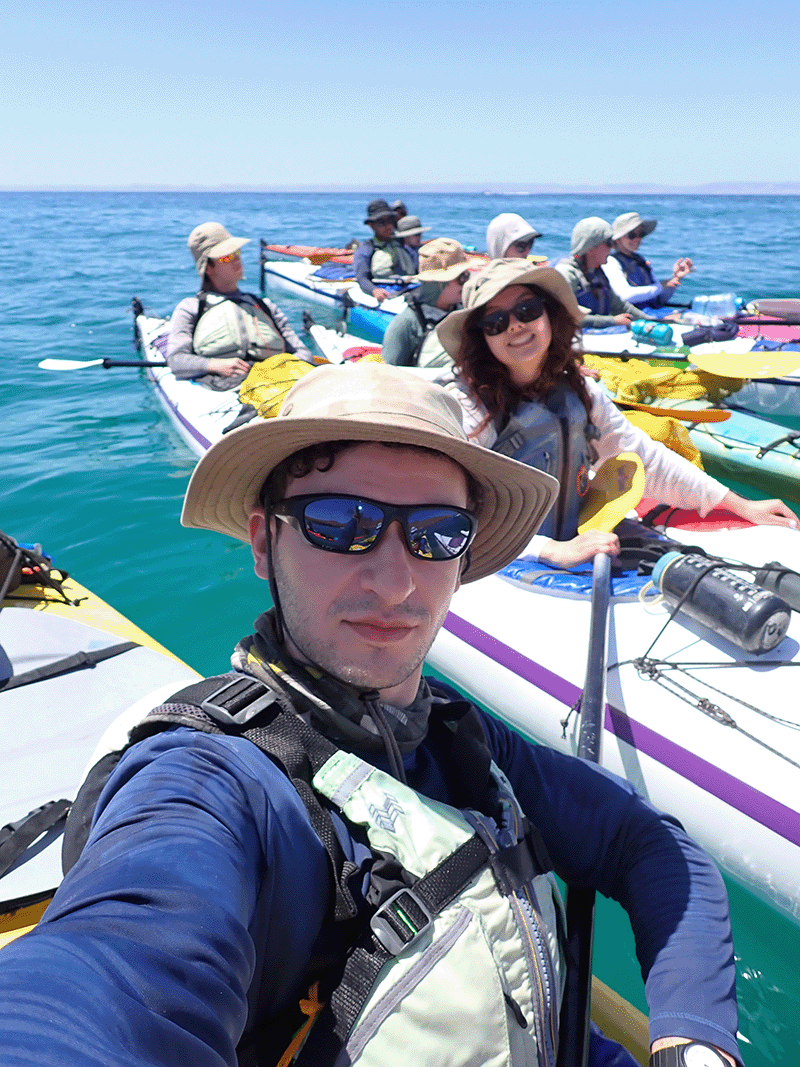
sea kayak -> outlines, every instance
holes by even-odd
[[[745,368],[741,387],[720,402],[725,406],[774,420],[800,420],[800,351],[792,356],[784,344],[772,358],[776,362],[796,362],[797,369],[791,369],[789,373],[764,373],[757,365],[761,360],[767,367],[770,362],[770,350],[759,352],[759,343],[779,330],[800,332],[799,326],[775,326],[772,334],[764,324],[740,324],[738,336],[728,341],[708,342],[686,348],[680,344],[684,335],[694,328],[690,325],[672,324],[673,345],[657,346],[639,340],[631,331],[613,327],[606,330],[587,330],[582,333],[583,349],[590,354],[633,357],[658,365],[672,365],[683,368],[694,367],[696,357],[725,355],[719,361],[719,374],[737,375],[742,364]],[[797,344],[797,338],[786,338],[786,344]],[[748,364],[755,368],[748,373]],[[751,359],[743,358],[750,353]]]
[[[135,315],[135,329],[137,342],[143,361],[149,364],[163,362],[163,366],[147,366],[146,372],[155,390],[156,395],[179,436],[197,456],[201,456],[213,443],[220,439],[225,429],[237,416],[241,409],[237,388],[220,391],[211,390],[193,381],[177,379],[164,361],[170,319],[149,316],[140,313]]]
[[[199,675],[94,594],[57,569],[33,571],[25,555],[19,564],[32,570],[18,587],[9,589],[0,609],[0,743],[6,770],[0,775],[0,943],[12,932],[36,922],[61,879],[61,842],[66,812],[105,732],[122,718],[131,725],[167,697]]]

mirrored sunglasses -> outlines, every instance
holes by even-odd
[[[238,250],[227,255],[216,258],[214,262],[221,264],[226,264],[240,258],[240,253]]]
[[[477,528],[476,518],[465,509],[443,504],[393,506],[363,497],[333,494],[313,494],[287,498],[270,508],[271,514],[298,530],[309,544],[322,550],[343,554],[368,552],[378,544],[383,534],[392,522],[399,521],[408,551],[416,558],[431,561],[447,561],[456,559],[465,553],[474,538]]]
[[[497,310],[489,313],[479,320],[478,327],[486,336],[496,336],[505,332],[510,325],[511,315],[521,323],[529,323],[541,317],[545,310],[544,301],[538,296],[533,293],[530,297],[526,297],[509,310]]]
[[[646,235],[644,229],[638,229],[628,233],[626,236],[632,240],[643,239]]]

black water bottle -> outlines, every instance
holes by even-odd
[[[791,608],[782,598],[746,580],[723,566],[711,567],[713,562],[702,556],[677,552],[665,553],[653,569],[652,580],[661,591],[668,604],[674,607],[686,596],[679,610],[749,653],[760,655],[773,649],[783,640],[789,625]]]

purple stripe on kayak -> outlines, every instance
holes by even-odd
[[[634,720],[618,709],[606,704],[604,727],[620,739],[774,832],[795,845],[800,846],[800,817],[798,813]],[[450,612],[445,621],[444,628],[497,663],[569,707],[575,703],[583,690],[468,622]]]
[[[152,381],[159,393],[163,401],[178,420],[187,430],[194,439],[206,450],[211,446],[211,442],[191,423],[184,417],[161,386],[159,381],[152,375],[150,375]]]

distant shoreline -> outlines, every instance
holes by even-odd
[[[385,183],[387,188],[391,185],[394,195],[433,194],[451,194],[455,193],[493,196],[592,195],[638,195],[642,196],[675,195],[705,195],[800,196],[800,183],[740,183],[732,182],[684,186],[671,186],[651,184],[606,184],[574,186],[547,184],[525,186],[520,183],[499,183],[491,185],[471,184],[402,184]],[[36,187],[0,186],[0,193],[55,193],[60,192],[147,193],[179,193],[344,194],[372,195],[381,183],[367,187],[343,185],[282,185],[268,186],[238,185],[204,186],[136,185],[110,187],[100,186],[57,185]]]

